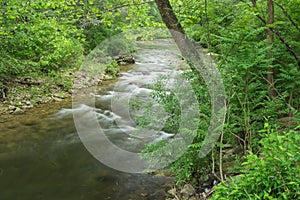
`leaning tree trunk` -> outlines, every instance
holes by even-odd
[[[192,43],[186,36],[185,32],[178,20],[169,1],[170,0],[155,0],[155,2],[158,8],[161,15],[163,21],[169,30],[174,40],[182,54],[183,57],[189,61],[187,62],[192,62],[199,59],[199,55],[195,47]]]
[[[226,106],[225,91],[221,76],[214,63],[211,58],[210,58],[203,53],[202,49],[197,49],[193,43],[187,37],[184,30],[176,16],[169,1],[170,0],[154,0],[157,6],[163,21],[169,30],[172,36],[182,55],[186,60],[193,71],[201,75],[204,80],[206,84],[211,97],[212,113],[210,125],[208,132],[205,138],[201,147],[199,156],[202,157],[206,156],[212,149],[215,144],[221,135],[225,119],[226,111]]]

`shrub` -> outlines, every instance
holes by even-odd
[[[211,170],[210,164],[211,160],[210,156],[203,158],[199,158],[199,153],[209,125],[210,115],[210,107],[209,94],[204,83],[199,74],[191,71],[187,71],[182,74],[177,76],[174,82],[170,81],[170,76],[163,76],[158,79],[153,88],[153,92],[151,93],[151,97],[162,106],[167,115],[167,118],[161,131],[177,135],[180,131],[180,137],[188,138],[192,138],[192,143],[183,151],[176,151],[181,147],[176,142],[176,135],[174,140],[164,141],[148,145],[143,152],[143,158],[147,160],[151,164],[164,164],[169,163],[168,156],[177,159],[170,163],[170,168],[176,178],[177,185],[181,185],[187,182],[191,182],[196,185],[200,179],[205,177]],[[191,108],[193,108],[190,91],[185,91],[188,89],[182,80],[190,81],[189,82],[198,101],[199,116],[196,117],[192,114],[188,116],[188,120],[184,116],[184,106]],[[182,125],[181,123],[182,118],[186,120],[190,122],[194,121],[199,125],[189,127]],[[182,92],[183,96],[178,95]],[[174,155],[180,155],[177,157]]]
[[[120,72],[120,68],[118,64],[114,59],[110,64],[107,65],[105,70],[106,74],[108,74],[112,76],[113,77],[114,77],[118,76]]]
[[[246,161],[243,163],[244,167],[242,171],[243,174],[229,180],[228,183],[222,183],[215,188],[216,191],[211,200],[223,200],[228,199],[232,200],[249,199],[300,199],[300,133],[292,130],[284,134],[268,130],[264,131],[268,135],[260,141],[262,146],[260,155],[256,155],[251,153],[246,157]]]
[[[77,67],[82,63],[83,57],[83,48],[79,41],[71,38],[67,38],[62,36],[63,37],[58,37],[56,38],[48,44],[50,47],[49,51],[44,53],[46,54],[45,55],[41,57],[41,58],[38,64],[41,70],[44,71],[58,70],[62,68],[66,68]]]

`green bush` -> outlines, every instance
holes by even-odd
[[[0,80],[8,77],[11,76],[17,75],[23,72],[24,68],[21,64],[20,61],[9,55],[6,50],[1,50],[0,52],[1,56],[0,63]]]
[[[168,82],[169,81],[167,76],[162,76],[155,84],[153,89],[154,89],[151,95],[152,98],[162,105],[163,105],[164,109],[168,114],[168,119],[167,119],[163,129],[162,130],[169,133],[174,133],[178,131],[180,120],[180,105],[178,100],[174,93],[169,91],[166,87],[166,86]]]
[[[82,30],[76,27],[74,19],[67,14],[77,12],[68,6],[66,1],[60,1],[52,2],[50,1],[36,0],[28,2],[24,1],[18,1],[6,0],[2,3],[5,5],[0,13],[0,21],[2,28],[0,32],[0,41],[2,45],[1,54],[3,59],[0,59],[1,68],[0,73],[8,76],[13,75],[28,74],[35,72],[57,70],[61,68],[78,66],[81,62],[83,51],[82,43],[83,39]]]
[[[118,64],[114,59],[110,64],[107,65],[105,70],[106,74],[108,74],[112,76],[113,77],[114,77],[118,76],[120,72],[120,68]]]
[[[216,191],[211,200],[226,200],[255,199],[287,199],[291,200],[300,198],[300,136],[299,131],[290,131],[284,134],[269,130],[263,132],[268,135],[260,141],[262,146],[260,155],[256,155],[251,153],[246,157],[246,161],[243,163],[244,167],[242,174],[234,178],[229,179],[227,183],[222,183],[215,188]]]
[[[186,72],[178,76],[172,86],[176,88],[176,94],[172,89],[168,88],[169,80],[170,76],[163,76],[158,79],[153,88],[153,92],[151,94],[152,98],[161,105],[162,105],[167,115],[166,121],[162,130],[166,132],[176,134],[180,131],[180,136],[188,138],[192,137],[193,142],[185,149],[183,154],[176,160],[170,164],[170,168],[176,178],[177,185],[181,185],[187,182],[191,182],[196,185],[200,179],[205,179],[205,176],[210,173],[211,169],[210,165],[211,161],[211,157],[209,156],[202,158],[199,157],[199,152],[208,129],[210,117],[210,97],[205,85],[199,74],[191,71],[186,71]],[[173,149],[179,148],[175,141],[170,140],[165,142],[159,142],[154,144],[148,145],[144,151],[143,158],[149,161],[149,163],[153,163],[157,164],[156,161],[165,164],[164,162],[168,163],[168,156],[172,157],[177,151]],[[193,116],[189,116],[189,121],[194,121],[198,122],[198,127],[186,127],[184,128],[180,127],[182,115],[185,115],[182,112],[182,106],[191,106],[189,100],[190,94],[186,93],[184,84],[179,80],[188,80],[198,101],[199,111],[199,118],[195,119]],[[182,100],[178,95],[181,91],[187,97],[182,97]]]
[[[58,70],[64,68],[78,67],[82,63],[83,57],[83,48],[79,41],[71,38],[61,37],[57,37],[47,45],[50,46],[48,51],[43,53],[45,53],[45,55],[41,57],[38,63],[39,66],[42,71],[46,71],[48,72],[52,70]]]
[[[108,38],[121,32],[117,31],[115,31],[115,30],[109,27],[106,27],[100,24],[98,25],[91,25],[83,30],[85,31],[83,32],[86,38],[86,40],[84,43],[85,49],[87,53],[97,47],[97,45],[98,45],[107,38]]]

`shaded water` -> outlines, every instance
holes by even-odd
[[[136,64],[129,70],[123,73],[119,79],[110,83],[106,83],[90,93],[91,98],[95,98],[95,108],[88,103],[79,105],[73,109],[70,102],[66,102],[47,105],[37,108],[24,115],[11,118],[1,119],[0,124],[0,200],[31,199],[60,200],[99,199],[165,199],[165,188],[172,182],[169,178],[144,174],[134,174],[117,171],[103,165],[90,154],[79,139],[73,117],[74,112],[84,113],[91,112],[95,113],[101,126],[110,140],[122,148],[132,151],[140,151],[146,143],[152,142],[161,139],[167,138],[168,134],[160,131],[144,140],[131,133],[136,129],[136,124],[127,113],[121,110],[115,111],[111,107],[111,100],[114,95],[124,96],[134,94],[142,98],[148,96],[151,91],[148,86],[152,84],[161,75],[165,75],[180,68],[175,45],[165,41],[151,44],[144,44],[136,56]],[[88,123],[89,119],[82,116],[82,120]],[[144,113],[135,113],[136,117]],[[154,129],[157,124],[153,124]]]

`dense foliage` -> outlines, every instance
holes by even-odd
[[[2,46],[1,51],[2,58],[0,62],[1,66],[0,74],[3,75],[27,73],[39,70],[43,71],[56,70],[60,68],[71,67],[75,67],[79,65],[82,59],[83,47],[81,43],[84,37],[81,30],[75,26],[75,20],[67,16],[71,13],[77,14],[67,5],[65,1],[44,1],[40,0],[32,1],[14,1],[8,0],[2,2],[1,16],[0,20],[1,26],[0,38]]]
[[[299,199],[300,195],[300,184],[299,186],[300,178],[300,136],[299,132],[292,130],[288,132],[280,133],[270,129],[268,123],[264,130],[259,133],[261,134],[265,134],[264,138],[259,142],[262,146],[259,156],[252,153],[246,156],[246,161],[242,164],[246,167],[241,172],[243,173],[228,181],[228,183],[223,183],[216,187],[216,192],[212,199],[220,200],[258,199]]]
[[[300,32],[299,25],[300,17],[300,0],[241,0],[224,1],[218,0],[171,0],[172,7],[187,35],[212,53],[223,77],[227,95],[227,112],[225,128],[218,144],[207,157],[200,159],[198,155],[209,125],[211,105],[205,83],[197,73],[189,71],[181,75],[191,83],[199,102],[200,116],[198,130],[185,130],[186,134],[196,137],[185,153],[170,166],[177,179],[179,185],[189,182],[197,184],[206,180],[208,173],[213,173],[223,181],[227,169],[223,169],[223,161],[230,162],[235,161],[235,156],[244,161],[240,175],[219,186],[213,199],[299,199],[299,127],[295,128],[300,120],[300,63],[299,59],[300,45]],[[23,76],[53,76],[59,82],[64,79],[63,70],[78,69],[85,55],[98,57],[103,54],[102,49],[91,50],[107,38],[125,30],[144,28],[138,37],[143,39],[152,38],[151,30],[163,26],[155,3],[141,0],[98,0],[47,0],[2,0],[0,14],[0,89],[7,79]],[[173,94],[165,86],[166,78],[158,81],[152,94],[153,99],[163,105],[169,116],[162,131],[172,133],[176,132],[180,123],[180,114],[178,102]],[[165,143],[161,143],[149,145],[144,152],[150,153],[146,159],[155,160]],[[223,154],[225,145],[240,151],[227,160]],[[126,42],[116,39],[114,44],[124,52],[133,50]],[[111,62],[107,67],[107,73],[118,73],[117,62]],[[271,132],[268,127],[264,127],[266,120],[275,129]],[[147,124],[147,120],[139,118],[139,124]],[[156,31],[155,37],[163,37],[162,32]],[[269,10],[272,3],[274,7],[274,14]],[[67,87],[72,88],[69,81]],[[34,94],[42,94],[35,91]]]
[[[144,24],[149,25],[158,23],[155,15],[154,4],[149,7],[142,4],[138,1],[131,4],[125,0],[108,1],[104,0],[98,1],[88,0],[90,1],[58,0],[49,1],[41,0],[26,1],[4,0],[1,1],[0,22],[0,40],[1,44],[0,77],[9,77],[39,72],[46,73],[66,68],[77,68],[81,64],[84,54],[88,53],[96,47],[101,41],[126,29]],[[135,18],[137,13],[144,17]],[[154,17],[149,19],[148,14]],[[138,19],[143,21],[134,21]]]
[[[300,2],[296,0],[290,2],[280,1],[196,1],[192,0],[185,2],[178,0],[173,0],[171,3],[176,14],[187,34],[214,55],[219,68],[222,73],[227,93],[227,116],[224,131],[217,146],[210,155],[203,159],[196,156],[201,146],[203,138],[207,130],[207,125],[200,123],[194,142],[182,157],[172,164],[171,169],[176,174],[179,185],[186,182],[203,182],[204,177],[209,171],[218,176],[220,180],[224,180],[224,175],[229,170],[223,168],[223,162],[230,163],[238,156],[246,155],[244,165],[240,168],[243,175],[236,179],[228,186],[223,186],[223,190],[217,194],[216,200],[224,195],[224,199],[231,199],[239,192],[241,198],[247,199],[247,191],[251,191],[248,186],[258,190],[253,192],[251,198],[289,198],[294,199],[299,197],[299,193],[293,189],[295,185],[299,185],[299,177],[294,173],[299,166],[299,160],[294,158],[299,150],[299,131],[282,131],[286,129],[290,129],[299,124],[299,92],[300,80],[299,51],[300,33],[298,25],[300,13],[294,9]],[[196,77],[195,91],[199,94],[198,98],[204,95],[205,84]],[[266,121],[278,129],[270,134],[260,134],[259,130],[263,129]],[[235,149],[235,155],[225,157],[225,145]],[[176,108],[173,99],[166,100],[162,102],[167,108],[171,107]],[[208,101],[200,101],[206,107],[200,113],[209,113],[210,107]],[[285,179],[273,180],[274,175],[283,173],[290,178]],[[161,92],[161,88],[156,88],[156,92],[161,99],[166,99],[165,93]],[[276,149],[279,143],[283,145],[291,143],[290,149]],[[269,7],[272,2],[275,9],[274,15]],[[276,155],[286,155],[285,160],[276,157]],[[155,151],[156,147],[150,146],[147,151]],[[266,172],[263,176],[255,179],[262,171]],[[174,120],[172,113],[169,108],[170,119]],[[259,183],[267,187],[256,187]],[[226,197],[226,189],[231,196]],[[202,118],[201,122],[208,122]],[[271,141],[277,144],[272,146]],[[274,20],[270,22],[273,14]],[[156,148],[161,148],[161,144]]]

